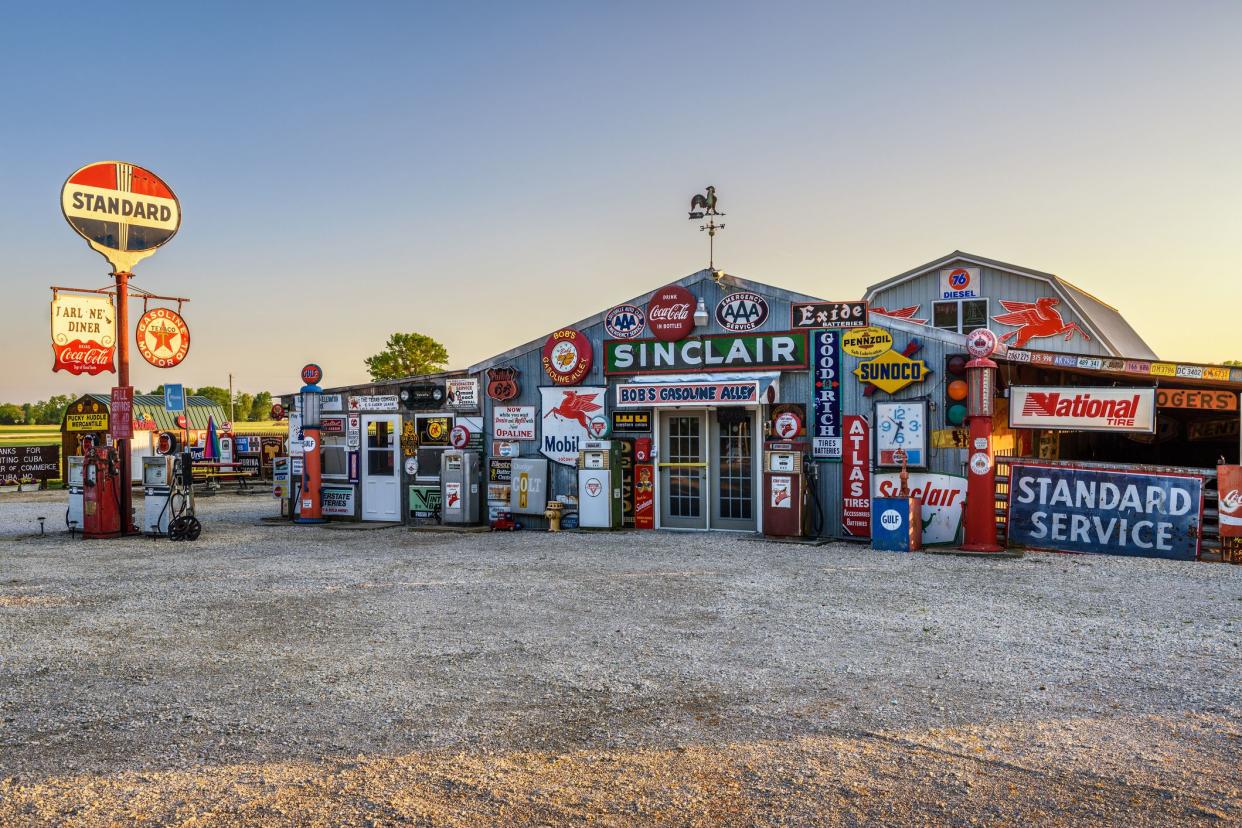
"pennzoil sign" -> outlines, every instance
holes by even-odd
[[[1028,428],[1083,431],[1155,432],[1156,388],[1143,388],[1039,386],[1013,386],[1010,391],[1009,424],[1011,428]]]

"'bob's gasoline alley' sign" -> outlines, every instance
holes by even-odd
[[[605,373],[609,375],[696,372],[715,372],[764,369],[773,370],[795,370],[807,367],[807,336],[805,332],[772,333],[708,336],[674,342],[651,340],[605,340]]]
[[[1199,555],[1203,478],[1191,475],[1066,467],[1031,464],[1014,464],[1011,471],[1009,537],[1011,543],[1044,549],[1190,560]]]

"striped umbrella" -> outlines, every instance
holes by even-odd
[[[217,432],[213,417],[209,415],[208,427],[203,456],[204,460],[213,460],[219,458],[219,448]]]

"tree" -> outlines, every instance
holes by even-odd
[[[76,398],[66,395],[54,395],[46,401],[41,401],[32,405],[31,414],[35,424],[59,425],[63,419],[66,408]]]
[[[209,386],[205,386],[194,390],[192,395],[197,396],[204,397],[220,405],[225,411],[227,416],[230,398],[228,390],[224,388]],[[186,393],[187,397],[191,395],[191,390],[187,388]]]
[[[264,391],[256,394],[251,405],[250,409],[246,414],[246,419],[251,421],[264,420],[269,419],[272,402],[272,396],[270,392]]]
[[[234,398],[234,419],[239,421],[247,419],[253,404],[254,395],[243,392],[238,392]]]
[[[0,424],[9,425],[17,425],[25,423],[25,412],[22,406],[10,403],[0,404]]]
[[[395,333],[390,336],[383,351],[364,360],[373,381],[393,379],[414,375],[434,373],[445,370],[448,362],[448,352],[442,344],[430,337],[416,332],[404,333]]]
[[[1226,360],[1222,365],[1235,366],[1242,366],[1242,360]]]
[[[151,395],[164,396],[165,392],[165,388],[164,384],[160,384],[160,385],[152,389],[149,393]]]

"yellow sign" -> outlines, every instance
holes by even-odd
[[[1229,380],[1229,369],[1221,367],[1203,367],[1203,379],[1218,380]]]
[[[69,413],[66,417],[66,430],[77,432],[107,431],[109,427],[109,413],[105,411],[98,413]]]
[[[891,394],[911,384],[924,381],[931,372],[924,361],[912,359],[890,349],[873,360],[859,364],[854,372],[860,381],[873,385],[881,390]]]
[[[1168,376],[1177,376],[1176,364],[1154,362],[1150,364],[1149,371],[1151,375]]]
[[[841,347],[847,354],[861,358],[874,357],[891,350],[893,343],[892,336],[884,329],[873,326],[869,326],[844,332],[841,338]]]
[[[939,449],[963,449],[969,446],[968,430],[964,428],[947,428],[945,429],[937,429],[932,431],[932,447]]]

